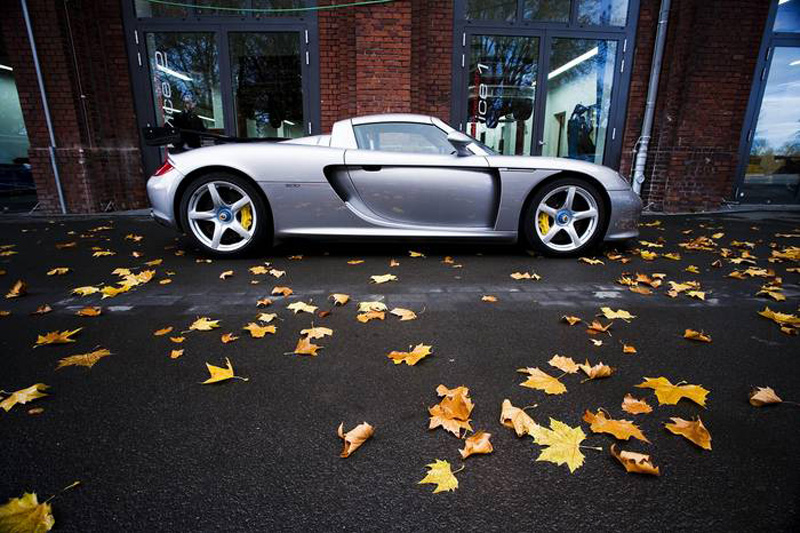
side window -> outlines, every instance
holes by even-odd
[[[432,124],[410,123],[373,123],[354,126],[356,141],[359,149],[398,152],[433,154],[450,154],[455,152],[454,148],[447,140],[447,133]]]

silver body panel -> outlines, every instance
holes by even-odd
[[[263,190],[272,211],[275,238],[296,236],[451,237],[517,239],[520,219],[527,197],[542,180],[564,171],[587,176],[606,192],[610,201],[610,215],[605,240],[629,239],[637,236],[641,201],[622,177],[612,169],[580,161],[556,158],[489,155],[476,144],[470,145],[471,156],[386,152],[357,149],[353,125],[380,122],[416,122],[434,125],[448,133],[455,130],[437,119],[422,115],[393,114],[362,117],[336,122],[330,135],[319,135],[277,143],[223,144],[171,155],[169,159],[174,168],[163,175],[151,177],[147,186],[154,217],[166,224],[178,226],[175,210],[180,184],[191,174],[211,169],[229,169],[249,177]]]

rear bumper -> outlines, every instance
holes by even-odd
[[[606,233],[605,240],[623,240],[638,237],[639,233],[639,221],[641,214],[643,204],[639,196],[631,190],[612,191],[608,191],[611,202],[611,215]]]
[[[162,175],[150,177],[147,182],[147,192],[151,207],[151,216],[160,223],[168,227],[177,228],[177,223],[174,210],[174,203],[175,193],[182,176],[177,170],[173,169]]]

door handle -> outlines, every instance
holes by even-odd
[[[373,172],[380,171],[382,167],[379,165],[362,165],[362,169],[365,171],[369,172]]]
[[[545,141],[540,140],[539,142],[538,140],[538,145],[541,146],[543,146],[547,144]]]

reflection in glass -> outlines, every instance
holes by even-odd
[[[471,37],[468,82],[467,133],[499,153],[513,155],[529,155],[531,151],[536,78],[538,70],[539,38],[490,35],[480,35]]]
[[[136,16],[141,18],[156,17],[184,17],[188,16],[190,9],[185,7],[174,6],[156,3],[152,3],[148,0],[135,0],[135,8]],[[185,1],[179,3],[191,3],[186,1]]]
[[[523,15],[526,20],[568,22],[570,14],[570,0],[525,0]]]
[[[618,26],[626,26],[628,7],[628,0],[578,0],[578,23],[584,24]]]
[[[512,21],[516,18],[517,0],[467,0],[466,11],[466,18],[477,20],[497,20]]]
[[[243,137],[299,137],[304,135],[304,124],[301,61],[300,56],[300,35],[296,32],[275,33],[230,33],[230,50],[237,135]]]
[[[277,10],[288,9],[294,9],[301,8],[306,6],[306,0],[252,0],[252,7],[258,9],[273,9]],[[254,15],[260,17],[272,17],[276,16],[293,17],[298,17],[306,15],[307,13],[303,11],[290,11],[282,12],[278,11],[273,13],[263,13],[255,12]]]
[[[779,2],[778,10],[773,28],[774,32],[800,32],[800,0],[784,0]]]
[[[0,209],[16,208],[29,209],[36,202],[35,190],[28,153],[29,143],[15,80],[13,67],[0,41]]]
[[[544,120],[543,155],[578,159],[601,164],[605,147],[615,63],[616,41],[556,38],[552,40]]]
[[[246,15],[246,12],[240,11],[239,8],[245,8],[249,7],[249,0],[194,0],[192,3],[197,6],[197,15],[204,15],[239,16]],[[189,3],[184,0],[180,3]],[[206,6],[214,6],[212,7],[204,7]]]
[[[749,160],[744,181],[744,187],[748,201],[771,200],[782,202],[794,202],[800,199],[798,188],[800,180],[800,47],[776,47],[772,59],[757,124],[753,138]]]
[[[213,33],[162,32],[146,34],[147,50],[152,80],[153,95],[156,108],[157,124],[198,131],[210,130],[222,134],[224,126],[218,61],[217,44]],[[185,135],[186,148],[197,148],[200,144],[199,136]]]

